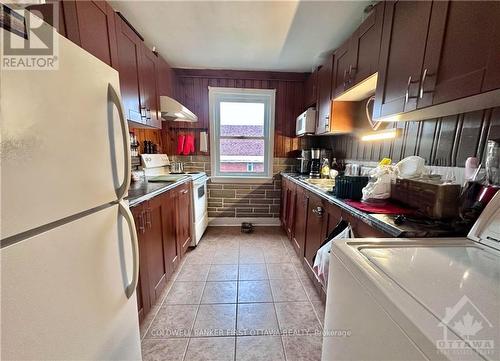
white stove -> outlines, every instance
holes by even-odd
[[[170,162],[167,154],[141,154],[142,166],[147,182],[163,182],[167,183],[176,181],[189,176],[192,180],[192,198],[193,202],[192,211],[192,225],[191,229],[192,237],[192,241],[191,246],[196,246],[199,242],[208,225],[208,213],[207,209],[208,203],[208,197],[207,186],[208,178],[206,173],[201,171],[197,172],[174,173],[170,173]]]
[[[349,336],[324,335],[322,361],[347,359],[358,360],[498,360],[500,356],[500,191],[486,207],[466,238],[388,239],[368,238],[338,240],[332,245],[324,331],[349,331]]]

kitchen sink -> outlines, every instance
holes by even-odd
[[[335,179],[324,179],[312,178],[308,178],[303,180],[305,181],[305,182],[321,189],[325,191],[331,191],[332,189],[335,185]]]

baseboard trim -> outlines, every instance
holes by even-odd
[[[237,218],[231,217],[214,217],[209,219],[208,226],[240,226],[242,222],[249,222],[256,226],[280,226],[280,222],[279,218],[275,218],[257,217],[253,218],[247,217],[240,218],[236,217]]]

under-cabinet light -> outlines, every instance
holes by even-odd
[[[400,129],[386,129],[388,130],[376,131],[365,134],[361,136],[361,141],[370,141],[385,140],[392,139],[396,138],[400,136]]]

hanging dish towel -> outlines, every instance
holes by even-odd
[[[194,144],[195,141],[194,136],[193,134],[187,134],[186,137],[184,145],[183,153],[184,155],[188,155],[192,153],[194,153],[195,149]]]
[[[352,238],[352,230],[350,224],[345,221],[340,221],[338,225],[335,228],[330,234],[323,244],[319,249],[316,254],[313,261],[313,270],[322,285],[326,289],[328,285],[329,269],[330,251],[334,240],[339,239]]]
[[[183,135],[178,135],[177,146],[177,154],[180,155],[182,154],[184,149],[185,143],[185,136]]]
[[[200,136],[199,147],[200,152],[208,152],[208,139],[207,132],[203,131],[204,132],[200,132]]]

